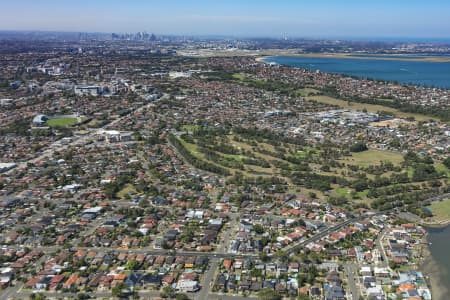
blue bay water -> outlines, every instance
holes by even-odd
[[[449,253],[450,245],[450,225],[442,228],[427,228],[427,240],[430,244],[429,249],[434,262],[435,267],[430,269],[432,272],[431,276],[435,276],[439,286],[447,292],[450,292],[450,257]],[[444,296],[443,300],[450,299]],[[450,295],[446,295],[450,298]]]
[[[344,74],[361,78],[366,78],[398,82],[404,84],[409,84],[450,89],[450,62],[411,61],[409,60],[390,60],[355,58],[357,59],[347,58],[302,57],[274,56],[263,60],[267,62],[272,62],[283,65],[311,70],[314,71],[319,70],[323,72],[330,73]]]

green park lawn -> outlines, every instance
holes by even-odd
[[[321,92],[317,90],[312,88],[304,88],[302,89],[296,90],[296,94],[303,97],[307,97]]]
[[[185,125],[181,126],[181,128],[184,132],[185,131],[192,132],[200,129],[201,127],[198,125]]]
[[[350,164],[357,165],[365,167],[371,165],[378,165],[382,161],[388,161],[396,165],[400,164],[403,160],[403,155],[399,153],[377,150],[373,149],[369,149],[369,150],[352,154],[352,156],[346,159],[346,162]]]
[[[133,185],[129,184],[127,184],[122,190],[117,193],[117,196],[122,199],[128,194],[132,194],[136,193],[136,190]]]
[[[430,209],[433,214],[432,221],[437,222],[448,220],[450,219],[450,199],[449,199],[441,201],[435,202],[433,202],[429,207]]]
[[[247,74],[240,73],[236,73],[232,75],[232,78],[235,79],[242,81],[245,80],[247,76],[245,75]]]
[[[62,118],[57,118],[51,119],[47,121],[47,125],[51,127],[67,127],[75,125],[78,123],[78,119],[77,118],[67,117],[60,117]]]
[[[450,171],[445,165],[441,164],[436,164],[438,165],[435,165],[436,170],[439,172],[444,173],[446,174],[449,179],[450,177]]]

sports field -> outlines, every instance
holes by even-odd
[[[74,117],[63,117],[59,118],[54,118],[47,121],[47,125],[51,127],[67,127],[75,125],[78,123],[78,119]]]

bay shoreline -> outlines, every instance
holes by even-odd
[[[421,261],[418,265],[418,269],[423,272],[426,279],[427,284],[431,292],[432,300],[448,300],[448,295],[450,295],[450,288],[445,285],[441,279],[446,277],[448,272],[436,261],[431,252],[430,246],[431,246],[428,242],[428,231],[423,238],[424,245],[422,249],[422,257]]]
[[[257,59],[261,58],[263,59],[272,56],[289,56],[294,57],[317,58],[328,58],[349,59],[372,60],[390,60],[394,61],[427,62],[450,62],[450,57],[433,56],[413,57],[406,57],[406,55],[396,54],[385,54],[381,55],[365,54],[364,55],[353,53],[292,53],[288,52],[286,53],[281,52],[278,54],[274,53],[268,54],[261,54]]]

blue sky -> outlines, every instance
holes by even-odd
[[[155,0],[1,0],[0,19],[0,30],[50,30],[73,31],[124,32],[146,31],[161,34],[213,35],[258,36],[280,36],[284,35],[302,37],[415,37],[450,38],[450,1],[444,0],[276,0]]]

